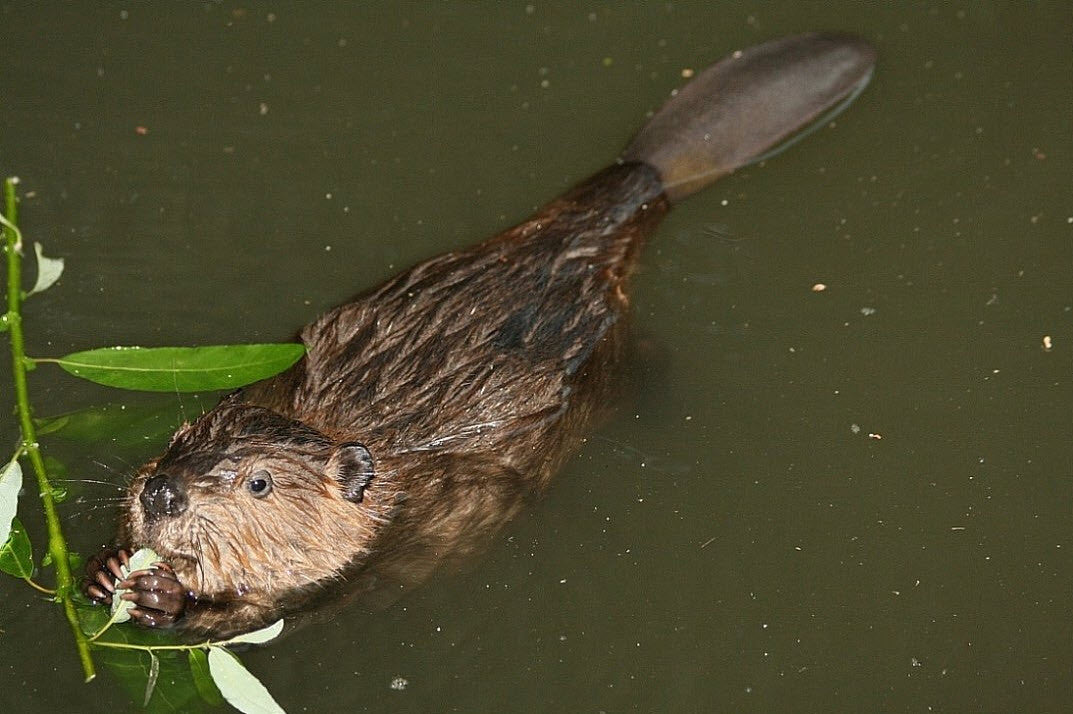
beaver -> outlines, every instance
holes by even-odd
[[[290,370],[227,395],[217,406],[176,432],[163,454],[136,471],[116,541],[89,562],[83,591],[97,602],[109,602],[119,579],[135,622],[148,627],[173,626],[222,635],[253,628],[307,606],[335,582],[389,573],[417,582],[443,563],[471,555],[533,495],[541,492],[608,399],[609,386],[623,350],[630,279],[643,243],[673,204],[736,169],[757,161],[857,95],[871,77],[876,53],[865,41],[841,34],[812,33],[772,41],[733,54],[700,73],[653,116],[614,163],[552,201],[517,226],[470,248],[433,257],[323,315],[299,332],[307,353]],[[152,547],[162,562],[124,577],[118,568],[137,547]]]

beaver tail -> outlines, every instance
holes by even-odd
[[[622,155],[623,162],[642,161],[658,170],[666,196],[674,203],[738,168],[771,156],[819,126],[848,105],[870,81],[875,61],[875,49],[854,36],[825,33],[813,33],[782,38],[736,52],[705,70],[672,97],[637,134]]]

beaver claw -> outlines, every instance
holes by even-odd
[[[111,604],[116,581],[123,577],[120,567],[128,564],[131,554],[129,550],[121,548],[106,548],[96,555],[89,559],[86,565],[86,576],[83,581],[83,591],[87,598],[97,603]]]
[[[182,615],[186,606],[186,592],[171,567],[162,562],[154,563],[150,569],[135,571],[124,577],[120,568],[128,565],[131,555],[129,550],[121,548],[106,548],[87,562],[86,576],[83,582],[83,592],[91,601],[110,605],[117,587],[128,591],[119,597],[134,604],[128,611],[133,621],[147,627],[167,627],[173,625]]]
[[[124,580],[118,583],[118,587],[128,590],[119,597],[131,602],[135,605],[127,611],[133,620],[144,627],[169,627],[182,617],[186,606],[186,591],[171,567],[163,562],[153,563],[152,569],[135,571]]]

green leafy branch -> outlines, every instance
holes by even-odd
[[[269,714],[283,711],[260,681],[256,679],[227,647],[238,644],[263,644],[277,637],[282,631],[284,623],[282,619],[264,628],[219,641],[208,640],[197,644],[146,645],[100,639],[113,625],[130,620],[129,610],[134,604],[120,597],[123,591],[118,588],[113,595],[111,616],[106,623],[88,638],[93,646],[121,650],[146,652],[151,658],[143,702],[148,705],[157,683],[160,669],[159,652],[186,652],[190,671],[196,688],[204,699],[214,703],[220,696],[241,711]],[[159,560],[159,556],[150,549],[143,548],[132,555],[128,563],[122,569],[124,575],[147,568]]]
[[[76,376],[109,386],[136,390],[174,392],[208,391],[230,389],[272,376],[294,364],[305,352],[300,343],[158,348],[117,347],[78,352],[58,358],[31,358],[25,354],[22,307],[26,299],[51,287],[62,276],[64,260],[45,257],[40,243],[33,244],[38,274],[32,290],[22,290],[23,237],[18,227],[17,179],[7,178],[3,183],[2,244],[7,266],[7,310],[0,318],[0,332],[8,332],[20,439],[14,455],[0,470],[0,570],[19,578],[60,604],[69,624],[86,682],[96,677],[91,648],[149,652],[150,666],[145,702],[149,701],[156,685],[159,668],[158,651],[186,650],[195,685],[204,698],[218,701],[220,692],[230,704],[245,712],[282,711],[265,689],[225,647],[237,643],[263,643],[279,634],[283,621],[263,630],[218,642],[207,642],[197,645],[143,645],[99,639],[102,634],[124,618],[115,614],[90,637],[84,632],[75,603],[76,584],[71,572],[72,553],[68,549],[56,507],[63,490],[53,487],[40,446],[27,386],[27,373],[43,363],[54,363]],[[37,483],[48,534],[47,553],[41,567],[51,565],[55,574],[54,590],[33,581],[34,565],[31,542],[17,515],[19,495],[23,487],[22,459],[28,461]],[[45,431],[62,427],[64,421],[53,420]]]
[[[28,458],[37,481],[48,530],[48,551],[52,558],[56,576],[55,597],[62,606],[72,631],[86,681],[92,680],[96,676],[87,640],[81,630],[72,598],[73,582],[66,543],[42,456],[38,444],[29,401],[26,376],[29,363],[25,357],[21,310],[22,303],[28,295],[24,294],[21,287],[21,258],[22,236],[17,227],[17,204],[14,179],[6,179],[4,185],[4,216],[0,221],[3,227],[4,247],[7,257],[7,310],[3,324],[9,334],[18,419],[21,433],[21,444],[13,461],[16,465],[20,452]]]

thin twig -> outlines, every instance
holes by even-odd
[[[37,583],[29,577],[25,577],[24,579],[26,583],[36,590],[44,594],[52,596],[56,594],[55,590],[44,587]]]

